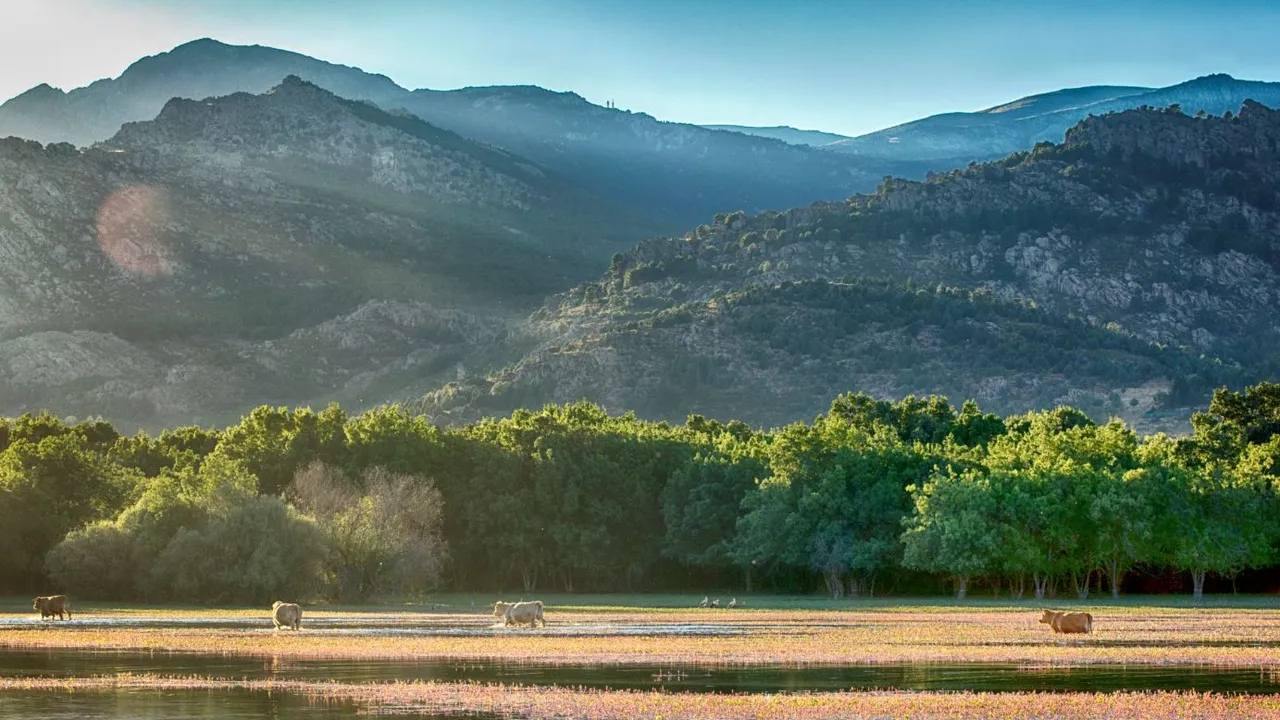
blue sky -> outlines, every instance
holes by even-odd
[[[1218,71],[1249,79],[1280,80],[1280,0],[1137,0],[1118,2],[868,0],[773,2],[762,0],[358,0],[0,0],[0,98],[7,98],[43,81],[65,89],[119,74],[132,61],[204,35],[236,44],[268,44],[385,74],[404,86],[443,89],[472,85],[534,84],[676,121],[795,126],[856,135],[938,112],[979,109],[1038,92],[1081,85],[1166,85]]]

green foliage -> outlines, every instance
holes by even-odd
[[[252,501],[257,495],[256,479],[237,463],[217,455],[209,457],[197,470],[192,464],[177,470],[167,470],[148,483],[138,500],[112,520],[101,520],[70,533],[47,554],[45,572],[61,587],[82,597],[110,599],[178,599],[172,594],[169,580],[157,566],[159,560],[181,533],[206,527],[212,518],[224,516],[235,506]]]
[[[460,561],[457,565],[486,573],[488,581],[501,585],[514,577],[527,590],[549,581],[568,591],[576,589],[643,586],[662,556],[663,527],[660,498],[664,484],[693,454],[690,444],[682,441],[682,430],[642,422],[630,415],[610,418],[597,406],[582,403],[561,407],[550,406],[535,414],[520,410],[507,419],[483,421],[461,431],[464,492],[445,496],[458,521],[448,532]]]
[[[919,486],[910,486],[914,504],[914,511],[902,536],[904,547],[903,563],[905,567],[943,574],[954,578],[958,597],[965,598],[970,578],[993,574],[999,566],[1002,535],[1000,526],[993,522],[999,512],[995,494],[985,478],[944,473]]]
[[[326,545],[324,534],[315,523],[273,496],[221,498],[225,504],[211,512],[208,522],[200,529],[181,528],[156,559],[151,574],[157,591],[168,599],[187,602],[268,604],[279,598],[314,598],[323,586]]]
[[[91,439],[89,435],[67,427],[47,416],[24,417],[11,424],[8,447],[0,455],[0,576],[12,587],[30,588],[41,576],[44,555],[69,532],[96,520],[112,517],[131,501],[142,483],[141,473],[111,462],[101,450],[101,445],[108,442],[105,435]]]
[[[903,518],[909,509],[908,488],[926,478],[938,462],[945,462],[938,445],[903,439],[932,424],[910,420],[933,416],[919,411],[923,404],[910,397],[899,404],[879,403],[864,395],[847,395],[837,399],[830,414],[811,425],[792,425],[775,434],[767,452],[771,473],[744,501],[733,552],[736,560],[770,569],[797,566],[820,574],[833,597],[871,591],[876,576],[896,567],[901,550],[899,539]],[[933,412],[944,415],[951,411],[945,400],[937,399]],[[951,447],[956,460],[962,462],[967,452]],[[946,429],[936,433],[944,441]]]
[[[974,583],[1008,587],[1021,596],[1029,579],[1038,598],[1061,587],[1086,597],[1096,577],[1109,579],[1113,595],[1133,568],[1188,572],[1198,595],[1210,574],[1226,578],[1274,563],[1280,534],[1280,435],[1275,429],[1276,386],[1264,383],[1239,393],[1220,389],[1188,439],[1140,438],[1118,420],[1100,425],[1070,406],[1001,419],[966,401],[958,412],[941,396],[886,402],[861,393],[838,396],[827,415],[769,432],[692,415],[680,427],[609,414],[589,402],[545,407],[445,432],[398,407],[383,407],[348,419],[335,407],[321,412],[260,408],[224,433],[183,428],[160,436],[119,437],[102,423],[68,426],[46,415],[3,423],[6,446],[0,454],[0,560],[6,590],[55,588],[88,599],[269,603],[272,599],[318,597],[357,601],[379,596],[427,593],[438,587],[581,591],[646,590],[737,578],[782,589],[824,589],[836,598],[919,577],[950,578],[961,595]],[[293,472],[282,496],[278,475]]]
[[[666,534],[662,548],[663,555],[686,565],[710,567],[722,566],[730,559],[731,541],[743,499],[767,473],[765,463],[753,457],[737,456],[716,450],[707,450],[696,453],[687,464],[673,472],[661,491],[662,511]]]
[[[345,415],[338,407],[332,406],[317,414],[308,408],[292,410],[283,407],[273,408],[263,406],[256,408],[237,425],[227,429],[218,442],[215,452],[240,463],[255,476],[264,492],[278,494],[290,483],[297,470],[310,460],[336,461],[342,449]]]

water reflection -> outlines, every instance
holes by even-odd
[[[356,683],[399,681],[470,681],[638,690],[661,689],[684,692],[786,692],[878,689],[1004,691],[1091,691],[1186,690],[1280,695],[1280,674],[1276,670],[1208,667],[1099,665],[1073,668],[996,664],[921,665],[913,664],[789,668],[773,667],[716,668],[658,666],[558,667],[523,664],[397,660],[301,660],[281,658],[246,658],[166,653],[131,653],[53,650],[45,651],[0,652],[0,677],[82,677],[128,673],[258,679],[269,678]]]
[[[240,691],[188,692],[123,690],[103,692],[51,692],[21,691],[0,693],[0,719],[81,720],[85,718],[133,718],[149,720],[192,720],[210,718],[244,719],[274,718],[278,720],[323,720],[353,717],[358,710],[349,703],[311,703],[307,699],[289,694]]]

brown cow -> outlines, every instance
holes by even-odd
[[[531,601],[509,604],[505,611],[504,626],[514,625],[519,626],[527,623],[531,627],[536,627],[540,624],[545,627],[545,621],[543,615],[544,605],[542,601]]]
[[[298,604],[294,603],[284,603],[277,600],[272,606],[272,618],[276,631],[286,626],[296,631],[300,629],[300,623],[302,615],[302,611]]]
[[[1055,633],[1072,634],[1082,634],[1091,633],[1093,628],[1093,619],[1090,613],[1067,613],[1056,611],[1045,610],[1039,622],[1050,625]]]
[[[61,620],[65,613],[65,619],[71,619],[70,605],[65,595],[57,595],[53,596],[41,596],[34,599],[33,609],[40,611],[42,621],[46,618],[56,616]]]

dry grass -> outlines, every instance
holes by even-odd
[[[266,611],[174,611],[169,617],[194,616],[260,620],[261,628],[246,629],[77,626],[76,622],[17,625],[0,632],[0,648],[33,649],[147,650],[297,658],[417,658],[573,665],[592,664],[800,665],[926,662],[933,663],[998,662],[1063,665],[1110,663],[1277,668],[1280,664],[1280,610],[1251,608],[1187,608],[1093,607],[1096,632],[1091,636],[1057,636],[1038,622],[1039,611],[1006,607],[891,606],[838,612],[818,610],[661,610],[623,609],[559,610],[552,605],[547,610],[548,628],[535,630],[488,630],[493,619],[480,614],[406,613],[338,613],[308,610],[301,633],[271,632]],[[372,624],[394,622],[398,627],[473,628],[477,634],[466,636],[354,636],[326,631],[321,620],[339,617]],[[665,634],[672,625],[720,626],[742,634],[715,636],[677,636]],[[619,635],[622,626],[640,626],[641,635]],[[134,617],[128,609],[116,611],[124,619]],[[642,633],[651,624],[654,634]]]
[[[290,692],[304,695],[317,702],[350,701],[370,712],[382,714],[490,713],[505,717],[556,718],[589,718],[617,720],[696,718],[727,720],[770,718],[797,720],[866,717],[964,720],[970,718],[1051,718],[1066,720],[1101,718],[1168,720],[1248,718],[1280,718],[1280,696],[1227,696],[1215,694],[1168,692],[1132,693],[1010,693],[858,692],[718,695],[645,691],[585,691],[572,689],[461,683],[350,684],[290,681],[258,681],[130,675],[114,677],[64,680],[48,679],[0,679],[0,690],[68,692],[129,690]]]

